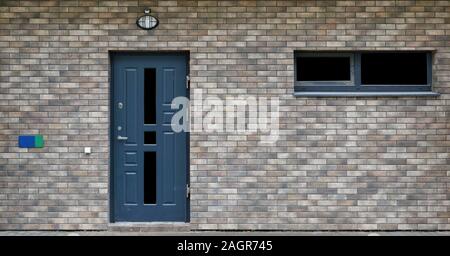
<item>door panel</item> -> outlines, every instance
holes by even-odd
[[[125,111],[121,111],[121,113],[124,117],[124,123],[123,123],[126,128],[125,133],[128,137],[128,140],[125,141],[126,145],[131,145],[136,146],[137,142],[137,123],[133,121],[137,119],[138,99],[138,80],[137,82],[138,71],[135,69],[125,69],[125,100],[123,103],[124,106],[126,106]]]
[[[135,172],[125,172],[125,180],[124,185],[126,190],[125,193],[125,205],[137,205],[137,176]]]
[[[175,200],[175,191],[170,188],[174,187],[175,179],[175,166],[174,161],[163,161],[163,168],[164,171],[163,176],[163,183],[168,185],[164,187],[163,198],[163,204],[174,204]],[[169,132],[164,132],[163,137],[163,142],[165,146],[164,148],[163,155],[167,158],[176,158],[177,157],[175,149],[175,137],[173,133]]]
[[[113,89],[112,108],[113,116],[112,126],[113,168],[113,221],[187,221],[187,199],[186,195],[187,173],[187,136],[185,132],[177,133],[173,132],[171,128],[171,119],[176,110],[171,110],[171,103],[174,97],[187,96],[186,83],[186,72],[187,59],[185,55],[169,54],[113,54],[113,59]]]

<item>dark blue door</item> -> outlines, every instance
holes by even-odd
[[[113,221],[187,221],[187,136],[185,132],[175,133],[171,127],[171,118],[178,110],[171,109],[171,103],[174,98],[180,96],[186,96],[187,56],[180,54],[126,54],[122,53],[112,55],[113,96],[112,101],[113,120],[112,125],[113,167]]]

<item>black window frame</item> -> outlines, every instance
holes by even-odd
[[[392,94],[394,96],[405,94],[411,94],[416,93],[425,95],[429,92],[432,92],[432,60],[433,56],[431,51],[338,51],[334,52],[320,51],[294,51],[294,94],[298,96],[311,94],[313,97],[317,92],[320,97],[320,93],[324,93],[331,96],[335,93],[345,95],[345,93],[349,93],[349,95],[377,95],[375,94],[386,95]],[[427,68],[427,84],[421,85],[388,85],[384,84],[380,85],[365,85],[361,83],[361,55],[365,53],[422,53],[426,54]],[[341,81],[297,81],[297,57],[310,57],[312,56],[322,57],[335,56],[350,56],[351,60],[350,64],[351,66],[351,83],[348,82],[344,83]]]

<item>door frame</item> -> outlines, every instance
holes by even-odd
[[[190,51],[174,51],[166,50],[158,51],[122,50],[108,50],[109,72],[108,73],[109,79],[109,115],[110,119],[109,124],[109,163],[110,167],[109,170],[109,195],[108,199],[109,203],[109,219],[108,223],[115,223],[114,200],[115,193],[114,188],[114,154],[115,156],[114,147],[114,121],[115,123],[114,114],[114,76],[113,72],[114,68],[114,56],[137,56],[147,55],[150,57],[153,55],[172,55],[184,56],[186,60],[186,74],[190,76]],[[190,187],[190,132],[186,132],[186,184]],[[185,223],[190,223],[190,194],[186,199],[186,203],[185,216],[186,216]],[[186,97],[190,100],[190,85],[186,89]]]

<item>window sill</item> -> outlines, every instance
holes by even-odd
[[[437,92],[428,91],[424,92],[294,92],[294,97],[398,97],[417,96],[424,97],[429,96],[436,97],[441,95]]]

